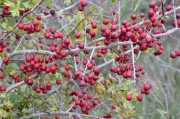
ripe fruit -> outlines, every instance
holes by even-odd
[[[75,36],[76,38],[80,38],[81,34],[80,33],[76,33]]]
[[[114,105],[112,105],[112,109],[116,109],[116,106]]]
[[[18,28],[21,29],[23,29],[24,25],[25,24],[20,23],[19,25],[18,23]]]
[[[138,94],[137,99],[140,103],[143,99],[144,98],[140,95],[139,96]]]
[[[39,22],[36,20],[34,20],[33,23],[34,26],[37,26]]]
[[[56,115],[55,118],[56,119],[60,119],[60,116]]]
[[[84,9],[85,8],[80,5],[78,5],[78,9],[79,11],[83,11]]]
[[[106,25],[110,22],[109,21],[108,19],[104,19],[103,22],[104,25]]]
[[[7,65],[9,61],[9,60],[6,56],[3,60],[3,63]]]
[[[80,5],[81,3],[82,8],[83,7],[87,6],[87,0],[81,0]]]
[[[135,14],[134,13],[131,17],[132,20],[135,20],[137,18]]]
[[[144,88],[145,90],[149,90],[150,89],[150,85],[147,83],[148,84],[144,84]]]
[[[127,100],[130,101],[132,100],[132,95],[131,94],[127,94],[126,97]]]
[[[97,25],[95,21],[93,21],[92,23],[91,21],[91,26],[93,29],[97,28]]]
[[[64,66],[64,69],[68,71],[69,69],[70,71],[70,66],[68,64]]]
[[[61,84],[61,80],[60,79],[56,79],[56,84],[59,85]]]
[[[156,4],[155,2],[150,2],[149,5],[150,8],[154,8]]]
[[[28,79],[27,82],[28,85],[33,85],[33,80],[32,79]]]
[[[3,77],[3,74],[0,74],[0,79],[4,78]]]
[[[44,36],[46,39],[50,38],[50,33],[45,33]]]
[[[41,15],[39,15],[35,18],[38,20],[41,20]]]
[[[50,13],[53,17],[54,16],[56,12],[54,12],[56,11],[52,9],[51,11],[50,9]]]
[[[25,70],[25,66],[23,65],[22,64],[19,68],[20,71],[24,71]]]
[[[86,82],[83,80],[81,80],[79,84],[81,86],[86,86]]]
[[[168,5],[166,8],[167,12],[168,11],[172,10],[172,6]]]
[[[176,59],[177,54],[176,56],[176,52],[171,52],[170,55],[170,57],[174,59],[175,57]]]
[[[78,46],[80,49],[84,49],[84,43],[79,43]]]

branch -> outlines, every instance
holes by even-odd
[[[57,114],[62,115],[75,115],[73,116],[77,115],[87,117],[96,118],[94,119],[99,119],[99,117],[94,116],[90,115],[81,114],[73,112],[59,111],[53,113],[51,112],[48,113],[42,112],[35,114],[34,114],[27,116],[19,118],[20,119],[29,119],[34,117],[38,117],[42,115],[50,115],[48,114],[55,115],[59,115]],[[103,119],[105,118],[100,118],[102,119]]]
[[[109,45],[105,45],[97,46],[87,47],[83,49],[79,49],[79,48],[69,50],[65,50],[68,54],[82,51],[86,50],[84,51],[89,51],[95,49],[95,50],[102,49],[106,49],[116,46],[121,45],[130,44],[133,42],[129,41],[124,42],[112,43]],[[56,55],[56,53],[45,50],[18,50],[18,51],[8,54],[7,57],[9,57],[9,58],[14,56],[16,55],[25,54],[32,53],[39,54],[43,54]]]

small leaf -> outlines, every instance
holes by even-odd
[[[11,13],[13,17],[18,16],[19,16],[19,9],[17,8],[10,8],[10,10],[9,10]]]
[[[70,5],[72,0],[64,0],[64,4],[66,5]]]
[[[96,6],[92,6],[88,8],[88,11],[92,12],[93,11],[96,9]]]
[[[4,22],[0,25],[5,29],[7,28],[7,26],[5,22]]]

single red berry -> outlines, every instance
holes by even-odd
[[[6,57],[3,59],[3,63],[7,65],[9,61],[9,59],[10,58]]]
[[[168,11],[172,10],[172,6],[170,5],[169,4],[166,8],[167,12]]]
[[[56,84],[59,85],[61,84],[61,80],[60,79],[56,79]]]
[[[80,5],[81,3],[82,8],[83,7],[87,6],[87,0],[81,0]]]
[[[103,22],[104,25],[106,25],[110,22],[109,21],[108,19],[104,19]]]
[[[45,33],[44,36],[46,39],[50,38],[50,33]]]
[[[127,94],[126,97],[127,100],[130,101],[132,100],[132,95],[131,94]]]
[[[37,26],[39,24],[38,20],[34,20],[33,23],[34,26]]]
[[[78,9],[79,11],[83,11],[84,9],[85,8],[80,5],[78,5]]]
[[[147,82],[145,85],[144,83],[144,88],[145,90],[149,90],[150,88],[150,86]]]
[[[35,18],[38,20],[41,20],[41,15],[39,15]]]
[[[132,20],[135,20],[137,18],[135,14],[134,13],[131,17]]]
[[[56,119],[60,119],[60,116],[56,115],[55,118]]]
[[[23,29],[24,25],[25,24],[19,23],[18,26],[19,29]]]
[[[3,77],[3,74],[0,74],[0,79],[4,78]]]
[[[116,109],[116,106],[114,105],[112,105],[112,109]]]
[[[64,66],[64,69],[68,71],[69,69],[70,71],[70,66],[68,64]]]
[[[154,8],[156,4],[155,2],[150,2],[149,5],[150,8]]]
[[[21,65],[19,68],[20,71],[24,71],[25,69],[25,65]]]
[[[175,59],[177,55],[176,52],[171,52],[170,55],[170,57],[174,59],[174,57]]]
[[[143,99],[144,98],[140,95],[139,96],[138,94],[137,99],[140,103]]]
[[[81,34],[80,33],[76,33],[75,36],[77,39],[80,38]]]
[[[93,29],[97,28],[97,24],[94,20],[92,23],[91,21],[91,26]]]

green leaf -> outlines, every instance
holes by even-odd
[[[64,4],[66,5],[70,5],[71,4],[71,0],[64,0]]]
[[[88,8],[88,12],[89,10],[90,12],[95,10],[96,8],[96,6],[92,6]]]
[[[30,8],[31,7],[29,3],[30,2],[24,2],[23,5],[25,8]],[[47,0],[45,0],[45,1],[46,1]]]
[[[4,28],[2,29],[6,29],[7,27],[6,23],[4,22],[0,25]]]
[[[116,2],[116,0],[111,0],[111,2]]]
[[[8,6],[14,6],[15,4],[13,2],[7,1],[3,4],[6,4]]]
[[[11,13],[13,17],[18,16],[19,16],[19,9],[17,8],[10,8],[10,10],[9,10]]]
[[[47,5],[51,4],[51,0],[44,0],[45,4]]]
[[[8,115],[8,114],[5,110],[1,109],[0,110],[0,117],[2,118],[3,117],[7,117]]]

